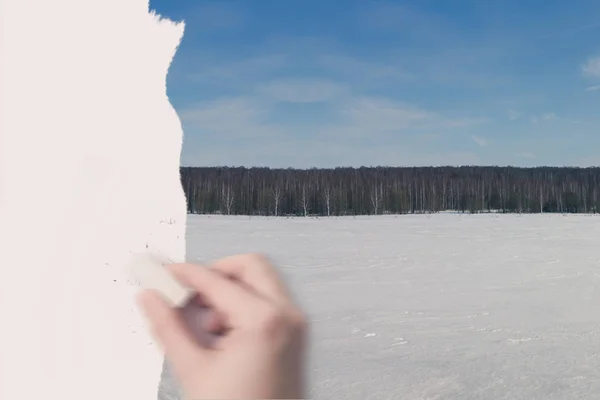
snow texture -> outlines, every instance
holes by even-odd
[[[189,216],[187,237],[188,261],[201,263],[235,253],[260,251],[273,255],[312,319],[311,398],[360,400],[381,399],[539,400],[598,399],[600,393],[600,217],[548,215],[472,215],[440,214],[429,216],[394,216],[347,218],[275,218],[200,216]],[[177,391],[169,374],[164,371],[160,399],[178,399]]]
[[[137,288],[126,269],[135,253],[154,252],[177,262],[185,259],[186,205],[178,174],[182,137],[181,124],[166,95],[166,74],[184,31],[182,26],[149,14],[148,0],[0,0],[0,78],[1,119],[0,140],[0,241],[2,260],[0,271],[0,399],[22,399],[103,400],[110,399],[147,400],[156,398],[162,365],[162,354],[153,342],[133,301]]]

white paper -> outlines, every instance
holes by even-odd
[[[156,18],[148,12],[148,0],[0,0],[0,101],[0,218],[2,263],[0,270],[0,399],[116,399],[139,400],[155,399],[162,366],[162,354],[153,342],[133,301],[137,289],[128,278],[132,254],[150,252],[161,253],[175,262],[185,261],[185,197],[179,179],[179,161],[182,138],[181,124],[166,95],[166,74],[183,33],[183,25]]]

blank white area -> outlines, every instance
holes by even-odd
[[[600,391],[600,216],[518,215],[473,215],[442,214],[430,216],[417,216],[305,219],[192,216],[188,218],[188,257],[190,261],[204,261],[239,252],[265,251],[282,263],[282,269],[310,314],[314,331],[311,368],[312,376],[312,398],[360,400],[377,399],[426,399],[487,400],[510,399],[544,400],[598,399]],[[163,383],[163,399],[176,398],[168,382]]]
[[[148,13],[148,0],[2,0],[1,47],[2,146],[0,156],[0,224],[1,228],[0,309],[1,316],[0,399],[111,399],[146,400],[156,398],[163,355],[153,343],[134,304],[135,285],[127,281],[127,267],[133,252],[154,251],[179,262],[185,259],[185,199],[179,182],[179,160],[182,136],[180,121],[166,96],[166,73],[183,33],[183,25],[159,20]]]

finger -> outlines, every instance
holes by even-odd
[[[198,294],[191,300],[183,309],[184,313],[189,309],[195,309],[199,308],[203,311],[200,313],[201,317],[201,328],[206,331],[210,333],[217,333],[222,331],[226,329],[225,322],[224,318],[219,315],[214,309],[211,309],[204,299]]]
[[[230,327],[234,327],[234,325],[243,325],[252,320],[252,311],[260,306],[262,302],[260,298],[240,285],[232,281],[221,274],[202,267],[190,264],[173,264],[168,266],[176,278],[183,284],[196,290],[202,298],[204,302],[208,305],[221,316],[225,318],[225,320]]]
[[[245,255],[238,255],[224,258],[211,265],[211,269],[219,271],[233,278],[238,280],[251,288],[261,295],[273,300],[280,301],[288,301],[290,296],[289,292],[282,278],[269,260],[265,256],[258,254],[247,254]]]
[[[196,294],[189,302],[189,304],[193,304],[199,307],[208,307],[208,305],[204,299],[198,294]]]
[[[218,334],[222,332],[227,328],[225,323],[218,313],[212,310],[208,310],[206,313],[202,322],[203,328],[208,332],[212,334]]]
[[[215,342],[222,333],[216,329],[220,326],[214,324],[219,322],[213,318],[214,313],[208,308],[199,307],[192,303],[189,303],[182,309],[180,311],[182,319],[186,324],[190,333],[192,333],[197,342],[204,348],[215,349]],[[225,328],[221,330],[225,333]]]
[[[197,369],[197,364],[202,356],[203,351],[190,333],[181,319],[176,309],[171,308],[157,292],[148,290],[141,293],[138,297],[138,302],[140,307],[148,320],[150,331],[155,339],[163,349],[166,357],[173,368],[178,377],[183,378],[191,371]]]
[[[183,319],[190,328],[191,331],[199,330],[200,331],[215,334],[226,329],[225,321],[212,309],[198,305],[190,301],[181,311]]]

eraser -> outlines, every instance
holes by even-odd
[[[173,307],[182,307],[186,305],[193,296],[194,292],[179,283],[164,266],[171,263],[168,259],[155,254],[136,254],[130,268],[130,272],[133,279],[144,289],[153,289],[160,293],[167,302]]]

